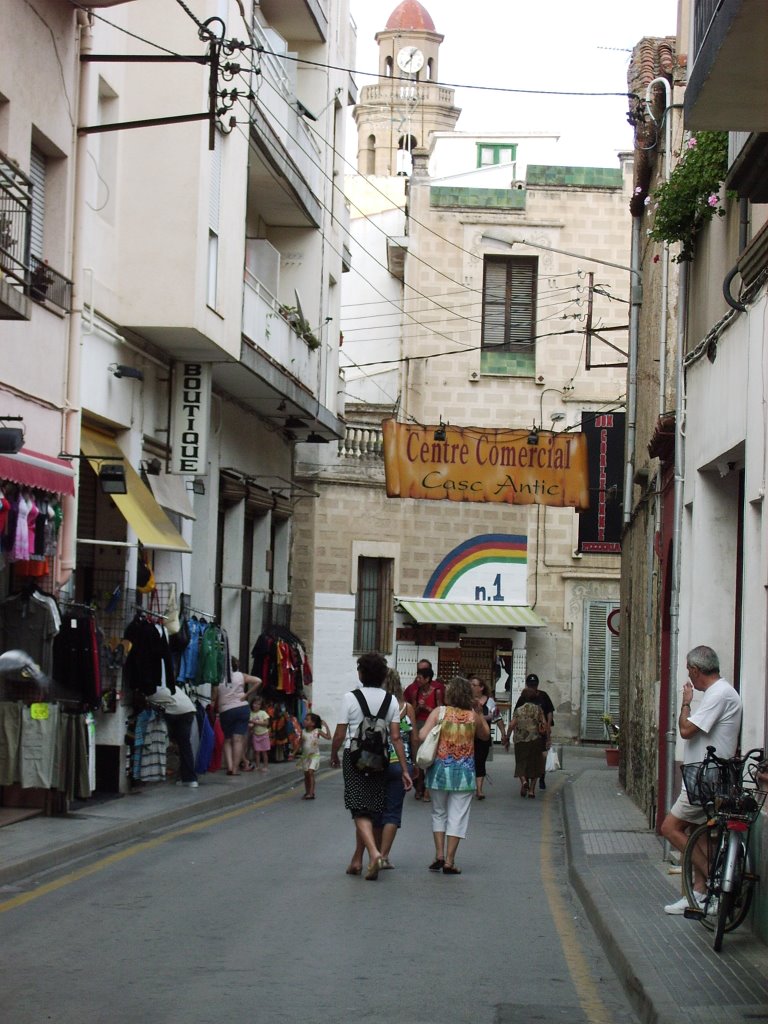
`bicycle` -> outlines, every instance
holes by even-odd
[[[737,928],[746,918],[759,877],[754,871],[749,846],[751,827],[758,815],[768,793],[759,789],[756,780],[758,773],[764,770],[764,750],[755,748],[741,757],[722,759],[714,755],[715,748],[710,746],[703,762],[683,765],[681,769],[689,801],[702,806],[707,814],[707,820],[691,832],[683,854],[682,869],[684,890],[690,904],[683,914],[686,918],[699,920],[709,930],[714,931],[714,950],[720,953],[724,934]],[[697,849],[701,850],[709,866],[705,899],[700,902],[694,892],[694,862]]]

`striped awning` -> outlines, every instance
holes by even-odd
[[[533,627],[544,627],[547,623],[528,606],[505,605],[487,602],[479,603],[458,603],[435,599],[417,599],[397,597],[396,601],[400,609],[410,615],[417,623],[446,624],[472,626]]]

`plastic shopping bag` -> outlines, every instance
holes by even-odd
[[[559,759],[555,747],[550,747],[546,758],[545,771],[548,772],[559,770],[560,766]]]

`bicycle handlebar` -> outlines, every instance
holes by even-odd
[[[764,757],[764,748],[753,748],[740,757],[736,756],[729,758],[720,758],[715,753],[716,748],[713,746],[707,746],[707,755],[706,760],[710,760],[719,766],[733,765],[739,768],[743,768],[746,763],[750,760],[757,762],[763,761]]]

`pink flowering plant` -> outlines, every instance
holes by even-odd
[[[719,192],[728,169],[728,136],[726,132],[703,131],[688,138],[684,144],[681,156],[668,181],[664,182],[654,191],[651,209],[654,214],[652,227],[649,232],[650,239],[660,242],[681,242],[681,250],[674,259],[679,262],[692,260],[696,233],[701,226],[716,216],[723,217],[725,213]]]

